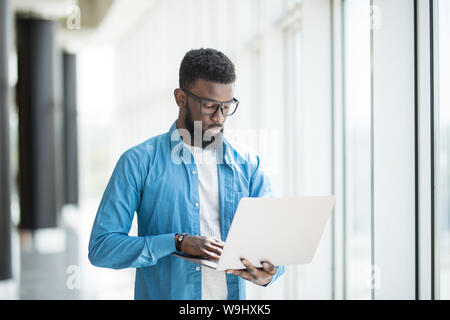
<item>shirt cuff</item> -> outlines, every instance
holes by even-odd
[[[155,258],[158,259],[166,256],[176,251],[174,238],[176,233],[169,233],[171,234],[166,234],[151,236],[146,236],[147,247],[151,250],[148,251],[152,252],[157,253]]]
[[[272,276],[272,278],[270,282],[262,286],[265,287],[266,287],[272,284],[279,276],[279,271],[278,267],[276,267],[277,271],[277,273],[276,274]]]

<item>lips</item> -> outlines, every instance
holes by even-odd
[[[209,130],[213,129],[217,129],[217,128],[221,129],[224,127],[219,125],[213,125],[215,126],[211,126],[206,129],[206,131]]]
[[[213,126],[211,127],[207,127],[209,128],[204,131],[204,134],[208,136],[215,135],[219,134],[221,131],[223,127],[221,126]]]

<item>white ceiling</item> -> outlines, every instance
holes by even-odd
[[[19,13],[28,14],[46,19],[52,19],[60,22],[60,27],[58,31],[58,43],[63,47],[71,51],[75,51],[84,44],[112,44],[120,40],[128,34],[148,16],[149,11],[153,9],[159,0],[45,0],[11,0],[11,6],[14,12]],[[81,17],[80,29],[69,29],[66,25],[67,20],[74,12],[74,7],[80,9]]]
[[[78,4],[78,0],[11,0],[11,6],[12,10],[16,12],[29,13],[43,18],[52,19],[58,19],[66,16],[70,14],[70,8],[74,5]]]

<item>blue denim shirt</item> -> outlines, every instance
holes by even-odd
[[[101,200],[93,226],[89,244],[89,261],[96,266],[116,269],[129,268],[136,268],[135,291],[135,299],[201,299],[201,271],[196,264],[171,255],[176,251],[174,241],[175,233],[187,233],[191,235],[200,235],[200,218],[199,183],[194,159],[189,150],[183,145],[175,120],[169,132],[153,137],[123,153],[117,163]],[[223,152],[218,153],[218,172],[221,234],[224,242],[239,201],[242,197],[259,197],[272,196],[272,190],[269,179],[261,170],[258,156],[237,150],[224,138],[223,142]],[[228,290],[228,299],[245,299],[245,280],[232,274],[225,274]],[[138,236],[128,236],[135,211],[137,212]],[[284,266],[277,266],[277,273],[269,284],[276,280],[284,271]]]

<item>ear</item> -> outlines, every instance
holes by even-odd
[[[174,94],[175,100],[177,104],[180,108],[183,108],[186,104],[186,99],[187,99],[186,95],[183,91],[178,88],[174,90]]]

